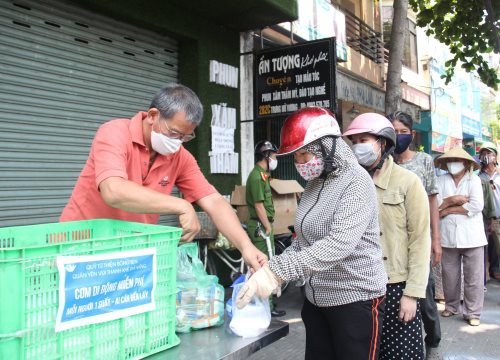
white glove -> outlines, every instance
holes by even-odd
[[[272,293],[277,291],[280,288],[282,280],[266,265],[252,275],[238,293],[236,301],[237,308],[241,309],[247,305],[255,295],[264,298],[269,297]]]

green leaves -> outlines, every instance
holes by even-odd
[[[463,68],[467,71],[469,72],[474,70],[475,69],[475,65],[473,63],[469,62],[470,63],[464,63],[462,64],[462,68]]]
[[[482,55],[494,51],[499,54],[500,12],[493,10],[492,0],[410,0],[409,3],[413,11],[417,12],[417,26],[426,28],[426,34],[435,38],[448,46],[453,57],[445,63],[447,73],[443,76],[448,84],[454,74],[454,68],[459,60],[466,71],[476,71],[484,83],[497,90],[500,82],[496,70],[491,68]]]

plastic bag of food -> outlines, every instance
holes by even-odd
[[[256,296],[255,295],[252,299],[244,308],[240,309],[236,306],[236,298],[239,291],[245,284],[241,282],[237,284],[233,284],[232,304],[231,308],[232,312],[232,318],[230,324],[230,328],[235,334],[245,338],[257,336],[266,331],[271,321],[271,316],[269,302],[268,298],[262,299]]]
[[[224,288],[218,282],[218,277],[207,274],[201,261],[198,257],[198,247],[196,243],[189,243],[178,247],[177,276],[176,319],[176,332],[188,332],[192,330],[221,325],[224,320]]]
[[[232,312],[233,302],[232,297],[227,301],[226,306],[226,311],[229,319],[232,318]],[[246,279],[246,276],[244,275],[240,275],[232,284],[230,287],[234,289],[234,288],[236,285],[244,283]]]

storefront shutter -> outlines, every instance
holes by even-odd
[[[168,82],[178,82],[177,44],[175,40],[112,20],[58,1],[0,1],[0,227],[51,222],[55,222],[66,204],[80,172],[87,158],[93,136],[100,125],[113,118],[131,118],[137,111],[147,109],[154,93]],[[176,223],[176,217],[162,218],[162,223]]]

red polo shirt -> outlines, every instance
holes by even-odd
[[[143,129],[143,119],[147,116],[147,112],[140,112],[131,119],[116,119],[103,124],[98,130],[93,141],[88,159],[74,188],[72,195],[61,216],[59,221],[69,221],[106,218],[147,223],[158,223],[159,214],[140,214],[127,212],[108,206],[102,198],[98,189],[101,182],[110,177],[120,177],[165,194],[170,194],[174,185],[178,187],[187,201],[194,202],[217,191],[209,184],[201,172],[197,163],[193,156],[182,146],[177,153],[164,156],[158,154],[148,173],[148,167],[150,153],[144,142]]]

